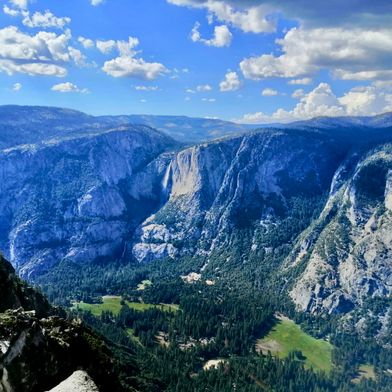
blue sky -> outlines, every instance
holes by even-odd
[[[283,122],[323,115],[372,115],[392,110],[392,10],[389,2],[380,0],[376,7],[368,1],[348,0],[342,5],[332,0],[326,8],[324,2],[301,0],[297,1],[231,0],[7,0],[0,2],[0,104],[50,105],[73,108],[92,114],[164,114],[219,118],[253,123]]]

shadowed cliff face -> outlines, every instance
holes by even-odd
[[[211,255],[230,249],[237,239],[231,235],[241,229],[253,231],[253,240],[245,252],[249,253],[263,245],[265,236],[276,233],[290,220],[292,200],[323,200],[324,195],[329,194],[321,215],[315,218],[305,230],[292,230],[296,238],[279,273],[286,279],[285,287],[299,310],[315,313],[346,313],[359,306],[370,297],[388,297],[392,292],[391,194],[392,149],[387,140],[392,138],[388,131],[370,137],[367,131],[343,130],[337,129],[320,132],[307,130],[268,130],[246,136],[193,147],[182,151],[175,155],[169,164],[165,178],[167,200],[157,212],[147,218],[135,232],[133,254],[138,261],[149,261],[160,258],[187,255],[202,255],[207,265]],[[354,143],[353,134],[358,135]]]
[[[0,391],[9,392],[40,392],[48,390],[54,387],[77,370],[82,369],[89,373],[102,391],[123,391],[115,369],[115,360],[112,352],[104,340],[87,328],[78,320],[67,321],[53,314],[61,312],[51,307],[45,298],[17,277],[10,263],[0,255]]]
[[[87,136],[54,140],[45,143],[11,148],[0,151],[0,206],[1,224],[0,247],[24,276],[46,270],[64,258],[78,262],[82,262],[108,258],[119,258],[126,252],[128,239],[133,229],[160,202],[160,193],[155,191],[163,174],[166,157],[156,159],[164,150],[173,144],[172,140],[147,127],[140,126],[130,128],[124,127]],[[140,176],[140,170],[155,172],[153,176]]]
[[[44,296],[34,290],[16,276],[15,271],[11,264],[0,255],[0,313],[4,312],[9,309],[15,309],[22,308],[28,311],[33,310],[36,312],[37,316],[43,317],[49,314],[51,310],[50,306]]]
[[[287,213],[287,199],[297,195],[320,195],[328,188],[330,180],[344,150],[342,146],[334,147],[334,138],[309,131],[287,131],[271,130],[193,147],[178,152],[166,153],[173,145],[173,140],[147,127],[133,126],[73,137],[62,137],[36,144],[19,146],[2,150],[0,156],[0,193],[8,196],[0,198],[1,231],[0,246],[22,275],[28,277],[43,273],[62,260],[68,260],[79,263],[117,259],[145,261],[184,254],[195,254],[224,246],[233,228],[246,227],[255,221],[268,221]]]

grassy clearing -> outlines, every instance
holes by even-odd
[[[136,343],[140,345],[141,345],[141,343],[139,337],[135,336],[135,334],[134,329],[130,328],[128,328],[127,327],[126,332],[129,338],[135,342]]]
[[[351,380],[355,384],[359,384],[362,380],[367,379],[376,380],[376,376],[374,366],[373,366],[369,364],[363,364],[359,366],[358,373],[356,377]]]
[[[138,291],[142,291],[146,289],[147,287],[152,285],[152,282],[149,280],[143,280],[142,282],[138,284],[137,289]]]
[[[99,316],[105,311],[109,311],[116,315],[120,312],[122,306],[121,303],[122,298],[119,296],[103,296],[102,299],[103,303],[99,304],[89,304],[82,302],[77,302],[73,304],[73,309],[76,309],[86,311],[90,311],[95,316]],[[159,304],[159,305],[125,301],[126,304],[131,308],[137,311],[143,311],[154,308],[157,308],[167,312],[176,312],[179,308],[179,306],[174,304]]]
[[[332,352],[333,346],[325,340],[316,339],[302,331],[299,325],[291,320],[282,317],[279,321],[266,337],[257,341],[256,346],[257,350],[265,354],[269,351],[274,355],[282,359],[286,358],[290,352],[297,351],[301,351],[304,357],[304,364],[306,368],[312,368],[316,371],[322,371],[329,373],[332,368]]]

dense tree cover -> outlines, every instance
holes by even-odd
[[[253,214],[250,210],[222,242],[226,245],[210,253],[207,258],[201,256],[162,260],[145,265],[117,262],[88,265],[80,265],[64,261],[45,275],[36,280],[54,303],[69,306],[72,300],[97,303],[103,294],[121,295],[124,299],[154,304],[171,303],[181,305],[177,313],[165,312],[158,308],[139,312],[124,304],[118,316],[104,311],[99,319],[88,313],[79,315],[90,325],[113,342],[118,350],[117,356],[124,359],[123,379],[132,378],[131,386],[136,382],[141,391],[274,391],[392,391],[392,378],[386,371],[392,368],[391,350],[392,318],[384,311],[392,306],[389,300],[373,299],[362,307],[363,313],[355,313],[346,321],[347,329],[342,328],[341,315],[315,316],[297,312],[287,294],[292,277],[298,276],[304,263],[282,274],[284,263],[297,237],[320,213],[326,197],[309,195],[290,198],[283,209],[279,201],[269,200],[269,205],[274,207],[277,218],[269,228],[252,223]],[[254,349],[256,340],[266,334],[274,323],[276,313],[282,313],[299,323],[306,332],[318,338],[327,338],[335,347],[333,354],[334,370],[330,376],[315,373],[304,369],[300,353],[293,353],[284,361],[256,354]],[[360,364],[373,364],[377,370],[377,383],[367,379],[356,386],[352,382]],[[200,270],[203,266],[203,276],[200,282],[186,285],[179,276]],[[138,364],[140,374],[131,376],[126,369],[130,354]],[[201,370],[207,360],[221,358],[224,364],[214,370]],[[389,317],[388,330],[377,340],[373,339],[380,331],[379,316]],[[147,278],[154,283],[143,291],[136,290],[138,283]],[[352,325],[365,319],[363,332],[359,333]],[[338,219],[333,210],[323,223]],[[344,232],[339,234],[340,241],[347,242],[347,237]],[[211,287],[205,284],[206,278],[215,282]],[[315,225],[312,230],[319,231],[324,228]],[[335,244],[331,243],[330,249],[332,255]]]
[[[146,303],[175,303],[180,305],[180,311],[176,313],[163,312],[158,308],[142,312],[134,310],[124,305],[119,316],[104,312],[99,320],[90,314],[82,315],[86,322],[120,347],[117,355],[124,358],[125,367],[122,373],[122,379],[129,377],[126,370],[129,355],[123,355],[122,350],[131,348],[140,369],[137,376],[132,376],[132,385],[138,384],[141,391],[175,391],[179,390],[200,391],[231,391],[234,385],[241,385],[241,391],[263,390],[259,381],[269,380],[265,390],[328,391],[392,391],[392,379],[385,371],[392,368],[391,351],[374,340],[374,333],[379,327],[366,324],[368,336],[350,330],[346,333],[339,328],[339,316],[316,317],[308,314],[296,312],[292,303],[282,290],[260,278],[261,273],[274,267],[255,264],[250,257],[245,263],[230,263],[230,268],[235,274],[228,274],[224,268],[209,276],[216,281],[214,286],[208,286],[203,281],[193,284],[186,284],[178,276],[178,270],[185,274],[192,271],[193,259],[185,258],[176,262],[168,260],[138,267],[129,265],[119,271],[114,266],[90,268],[91,276],[83,276],[87,288],[89,279],[97,291],[89,289],[87,292],[68,281],[67,275],[59,274],[57,287],[49,285],[43,288],[52,290],[52,300],[63,293],[67,299],[97,300],[101,294],[122,294],[124,298],[133,301],[142,300]],[[300,323],[303,329],[314,336],[328,338],[335,347],[333,358],[335,366],[332,377],[324,377],[302,369],[300,360],[295,356],[283,362],[274,359],[262,360],[260,356],[254,354],[255,341],[266,333],[273,323],[275,312],[281,312]],[[351,381],[356,374],[359,365],[365,363],[374,364],[377,369],[378,384],[368,379],[355,386]],[[390,304],[380,299],[373,299],[362,309],[367,314],[381,315]],[[204,362],[217,358],[224,358],[226,365],[218,369],[206,372],[201,370]],[[153,281],[153,285],[142,291],[136,291],[137,284],[147,278]],[[256,370],[248,376],[239,371],[245,366]],[[278,376],[271,381],[266,375],[279,369]],[[381,343],[389,344],[392,326]],[[166,346],[159,344],[156,337],[163,333]],[[113,282],[113,286],[103,286],[105,281]],[[361,319],[362,314],[354,314],[355,320]],[[291,371],[297,375],[290,377]]]
[[[342,334],[334,330],[334,321],[328,329],[320,327],[329,324],[320,318],[299,314],[296,318],[308,332],[313,332],[317,335],[328,334],[335,347],[334,354],[334,370],[330,376],[304,369],[301,354],[294,352],[284,361],[254,353],[255,340],[267,333],[275,321],[274,316],[276,305],[266,295],[254,296],[252,291],[229,288],[224,292],[221,286],[207,286],[201,283],[185,284],[180,280],[167,280],[151,286],[139,294],[143,300],[155,303],[168,302],[179,298],[180,310],[176,312],[165,312],[159,308],[151,309],[141,312],[128,307],[125,302],[118,316],[104,312],[99,319],[88,313],[80,314],[85,321],[121,347],[133,349],[139,368],[139,374],[131,379],[143,390],[150,391],[263,391],[342,391],[389,391],[392,387],[392,379],[385,371],[390,360],[388,356],[389,350],[382,349],[377,343],[362,342],[360,336]],[[358,386],[351,383],[360,363],[376,364],[379,383],[365,379]],[[224,361],[215,369],[204,371],[202,366],[209,360],[218,358]],[[121,378],[126,379],[126,371]]]
[[[214,391],[218,392],[239,391],[254,392],[266,390],[271,391],[335,391],[334,382],[324,377],[319,376],[312,372],[304,370],[300,363],[290,358],[283,362],[269,356],[263,357],[251,355],[245,358],[239,357],[233,357],[221,364],[217,368],[206,371],[200,371],[186,376],[182,371],[178,372],[178,367],[170,368],[165,367],[153,361],[149,365],[155,367],[167,386],[165,390],[174,392],[185,391]],[[189,367],[190,362],[186,363]]]

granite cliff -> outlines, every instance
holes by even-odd
[[[372,118],[316,119],[278,128],[264,129],[183,148],[170,137],[145,125],[116,125],[105,118],[96,118],[65,111],[34,108],[32,125],[11,112],[3,121],[2,130],[6,141],[0,152],[0,247],[22,276],[33,278],[46,272],[63,260],[80,264],[107,261],[142,262],[187,256],[202,259],[204,269],[210,263],[210,256],[237,247],[239,234],[246,232],[247,242],[242,244],[240,258],[244,263],[250,257],[261,262],[278,263],[274,268],[274,276],[279,275],[285,279],[285,288],[299,310],[336,313],[349,311],[371,296],[388,296],[391,292],[391,264],[390,211],[392,204],[391,116],[387,114]],[[33,129],[47,130],[34,134]]]

